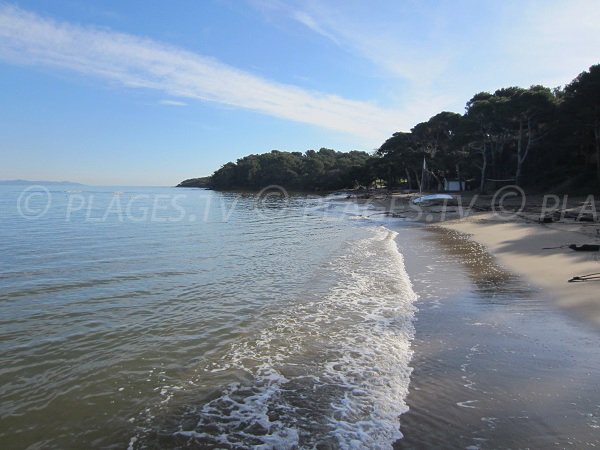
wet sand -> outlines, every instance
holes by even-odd
[[[600,244],[600,224],[597,212],[600,208],[600,202],[594,202],[592,197],[566,195],[562,197],[535,195],[509,197],[505,201],[502,196],[463,193],[455,196],[455,202],[418,206],[411,204],[412,195],[389,195],[382,199],[369,200],[384,212],[407,221],[434,224],[470,235],[472,239],[484,245],[506,268],[525,277],[537,286],[545,290],[548,299],[574,317],[593,325],[600,333],[600,296],[597,291],[600,284],[600,252],[576,252],[566,247],[571,244]],[[596,273],[596,277],[583,282],[568,282],[571,278]],[[542,218],[549,219],[550,223],[540,223]]]
[[[418,297],[411,384],[407,402],[410,410],[400,418],[404,438],[395,444],[395,449],[424,448],[600,448],[600,335],[592,325],[574,319],[555,306],[546,292],[536,287],[528,279],[504,270],[483,246],[454,231],[413,226],[400,228],[397,240]]]
[[[581,223],[567,220],[546,224],[536,223],[533,218],[525,215],[507,220],[490,213],[482,213],[443,223],[442,227],[468,234],[474,240],[485,246],[498,260],[503,266],[525,277],[548,294],[548,299],[574,317],[593,325],[600,333],[600,276],[582,282],[568,282],[574,277],[589,274],[600,274],[600,255],[599,251],[587,252],[578,252],[566,247],[571,244],[580,245],[585,244],[600,245],[600,225],[596,223]]]

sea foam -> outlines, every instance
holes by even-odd
[[[250,338],[234,343],[218,364],[211,363],[202,369],[205,375],[236,372],[244,374],[241,381],[230,384],[214,395],[212,401],[190,408],[186,422],[171,436],[180,446],[216,446],[226,448],[286,449],[322,447],[348,449],[391,449],[394,441],[401,438],[399,416],[408,409],[405,403],[410,377],[411,341],[414,334],[413,320],[416,298],[395,241],[396,233],[382,227],[373,227],[371,237],[350,242],[324,268],[334,281],[325,293],[297,299],[278,311],[265,311],[267,325]],[[194,382],[202,382],[202,373]],[[195,419],[190,427],[190,416]]]

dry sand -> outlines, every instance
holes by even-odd
[[[579,252],[566,248],[548,250],[543,248],[574,244],[600,244],[600,237],[596,232],[597,226],[563,223],[540,224],[518,217],[507,220],[490,213],[480,213],[466,218],[445,222],[441,226],[445,228],[468,234],[474,240],[483,245],[508,269],[525,277],[535,285],[547,291],[556,303],[574,316],[587,321],[600,328],[600,280],[581,282],[568,282],[573,277],[600,272],[600,252]]]
[[[600,202],[594,203],[592,196],[549,196],[535,195],[504,197],[500,194],[482,195],[464,193],[456,197],[459,201],[452,204],[439,204],[417,208],[409,202],[414,195],[389,195],[372,198],[373,203],[388,214],[405,220],[432,224],[470,235],[472,239],[486,247],[507,269],[525,277],[532,283],[548,292],[556,304],[575,317],[584,320],[600,330],[600,278],[584,282],[569,282],[573,277],[596,273],[600,274],[600,252],[579,252],[566,248],[547,250],[543,248],[575,244],[600,244],[600,210]],[[551,215],[551,206],[556,206],[553,223],[539,223],[542,217]],[[578,220],[587,215],[590,222]]]

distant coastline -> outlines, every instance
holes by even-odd
[[[179,183],[176,187],[197,188],[210,188],[211,176],[201,177],[197,178],[187,179]]]
[[[33,180],[16,179],[12,180],[0,180],[0,185],[36,185],[34,184],[43,185],[62,185],[83,186],[87,186],[84,184],[75,182],[65,181],[49,181]]]

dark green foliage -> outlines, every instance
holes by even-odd
[[[238,159],[236,163],[228,163],[214,173],[211,178],[211,187],[225,190],[238,189],[258,190],[269,185],[279,185],[288,189],[308,191],[331,190],[353,187],[357,183],[364,182],[366,178],[368,161],[371,157],[365,152],[353,151],[346,153],[323,148],[318,151],[310,150],[303,154],[299,152],[290,153],[274,150],[269,153],[248,156]]]
[[[397,186],[403,184],[409,188],[415,189],[420,188],[422,183],[426,184],[424,188],[441,189],[444,177],[458,177],[460,173],[460,165],[464,164],[465,156],[460,144],[460,132],[463,121],[462,116],[456,113],[448,112],[442,112],[433,117],[429,121],[417,124],[409,133],[396,133],[390,138],[378,149],[377,154],[381,159],[375,164],[378,176],[387,180],[389,186]],[[424,178],[422,169],[425,159],[428,169]]]
[[[584,158],[585,168],[590,171],[594,170],[597,183],[600,187],[600,64],[590,67],[589,71],[583,72],[564,89],[563,100],[560,110],[560,119],[571,124],[572,135],[570,137],[569,142],[576,156]]]
[[[194,178],[185,180],[178,184],[176,187],[190,187],[205,188],[209,186],[210,182],[210,177],[202,177],[198,178]]]
[[[600,65],[594,65],[563,89],[551,89],[537,84],[529,88],[511,87],[499,89],[493,93],[480,92],[467,101],[465,115],[446,112],[439,113],[425,122],[417,124],[409,133],[396,133],[377,150],[378,161],[372,164],[376,169],[377,175],[387,180],[390,185],[401,183],[410,188],[418,188],[423,181],[425,189],[438,190],[444,177],[471,181],[471,187],[485,190],[487,182],[497,180],[538,189],[560,188],[564,190],[600,187]],[[427,169],[422,177],[423,159],[426,159]]]
[[[490,182],[492,187],[497,181],[538,189],[575,190],[600,188],[600,65],[595,65],[582,73],[563,89],[534,85],[529,88],[511,87],[476,94],[468,101],[463,115],[451,112],[442,112],[413,127],[410,132],[396,132],[372,155],[356,151],[345,153],[323,148],[318,151],[310,150],[303,154],[274,151],[264,154],[247,156],[234,163],[227,163],[212,175],[210,185],[217,189],[244,189],[257,190],[272,184],[303,191],[331,190],[369,184],[376,180],[385,180],[389,188],[399,186],[412,189],[437,190],[442,188],[444,179],[457,179],[467,181],[470,188],[484,190]],[[425,160],[427,170],[422,169]]]

